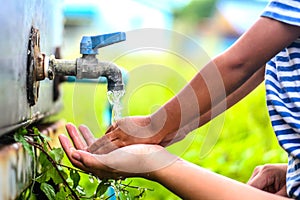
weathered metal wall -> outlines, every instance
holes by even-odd
[[[34,168],[37,167],[38,163],[34,162],[32,157],[27,153],[20,143],[12,143],[14,144],[0,145],[0,169],[1,173],[0,186],[0,200],[11,200],[16,199],[25,188],[29,186],[34,176]],[[50,124],[44,124],[37,127],[41,133],[46,135],[52,139],[50,145],[53,147],[59,147],[58,136],[59,134],[64,133],[65,127],[64,121],[60,121]]]
[[[48,55],[53,54],[56,47],[61,46],[63,21],[62,20],[62,4],[61,0],[10,0],[8,1],[0,0],[0,63],[0,135],[12,130],[24,124],[26,124],[58,111],[60,106],[60,101],[53,101],[53,81],[48,80],[44,80],[40,82],[39,97],[37,103],[33,106],[29,105],[27,100],[26,83],[28,43],[30,32],[32,26],[40,30],[40,50]]]

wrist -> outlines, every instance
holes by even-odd
[[[152,171],[147,172],[140,174],[139,173],[139,177],[149,180],[157,182],[161,182],[160,181],[162,177],[161,176],[166,169],[164,169],[169,167],[167,166],[163,168],[159,168]]]
[[[139,176],[148,180],[154,181],[160,183],[164,182],[165,179],[169,179],[172,175],[174,173],[174,169],[177,168],[178,168],[179,165],[182,165],[183,161],[183,160],[173,155],[173,156],[172,160],[168,160],[170,161],[166,164],[167,163],[160,163],[161,166],[159,167],[158,168],[157,164],[153,164],[152,167],[154,170],[144,173],[141,175]]]
[[[155,181],[159,182],[165,172],[169,171],[169,169],[175,164],[173,163],[178,163],[178,161],[183,161],[178,157],[168,152],[166,149],[159,145],[148,145],[147,148],[144,145],[144,150],[146,149],[148,153],[138,160],[141,164],[142,163],[140,167],[141,172],[138,176],[146,179]]]
[[[169,118],[172,118],[167,115],[167,112],[162,109],[161,109],[156,112],[150,115],[149,117],[151,121],[151,123],[149,127],[151,132],[154,133],[155,138],[157,138],[159,144],[168,134],[175,132],[177,129],[177,121]]]

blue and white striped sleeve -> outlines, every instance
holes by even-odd
[[[288,154],[288,166],[286,178],[286,186],[288,195],[293,198],[300,199],[300,116],[300,92],[299,94],[300,88],[299,80],[300,74],[300,39],[297,39],[279,53],[270,61],[266,64],[266,73],[265,78],[267,103],[271,121],[279,143]],[[271,0],[263,12],[261,16],[269,18],[288,24],[296,26],[300,26],[300,0]]]
[[[269,2],[269,3],[266,7],[261,16],[266,17],[280,21],[291,25],[300,26],[300,0],[273,0]]]

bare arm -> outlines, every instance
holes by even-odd
[[[175,96],[149,117],[130,117],[119,121],[109,129],[106,135],[98,140],[88,148],[92,152],[108,152],[122,146],[139,143],[158,144],[162,144],[167,145],[177,132],[183,129],[183,133],[194,129],[205,123],[237,102],[256,87],[262,81],[263,67],[267,61],[297,38],[300,34],[300,27],[289,25],[267,18],[261,17],[233,46],[210,62]]]
[[[86,147],[92,137],[90,132],[82,133],[86,130],[81,130],[81,134],[77,132],[76,127],[70,124],[66,126],[69,134],[73,141],[74,147],[67,137],[61,135],[59,139],[68,157],[73,165],[85,171],[90,172],[97,176],[101,179],[106,178],[122,179],[128,177],[141,177],[158,182],[179,196],[184,199],[222,199],[226,200],[243,199],[284,199],[284,198],[255,188],[250,186],[230,179],[214,173],[195,165],[185,161],[171,154],[164,148],[158,145],[149,145],[141,144],[131,145],[117,149],[107,154],[96,154],[80,150]]]
[[[151,117],[152,122],[155,130],[160,130],[159,134],[165,135],[177,130],[189,122],[199,117],[202,113],[204,114],[223,101],[241,86],[269,60],[278,52],[295,40],[300,34],[300,28],[295,26],[288,25],[268,18],[260,18],[233,46],[205,66],[192,80],[185,88],[155,113]]]
[[[240,87],[232,93],[224,100],[213,108],[211,109],[207,112],[201,115],[199,119],[197,118],[190,122],[188,124],[181,128],[181,130],[171,133],[167,134],[159,144],[163,146],[167,146],[172,144],[182,139],[191,131],[207,123],[220,114],[234,105],[242,99],[259,85],[264,79],[264,75],[265,67],[262,67],[255,73]]]
[[[224,107],[226,110],[230,108],[234,105],[241,100],[258,86],[264,79],[265,66],[264,66],[260,68],[259,68],[245,83],[229,95],[226,97],[227,98],[218,104],[218,105],[211,109],[206,113],[200,116],[199,125],[200,126],[204,125],[212,119],[217,116],[224,111]],[[226,101],[226,104],[223,102]],[[223,105],[225,104],[226,106]]]
[[[209,200],[218,199],[230,200],[241,199],[248,200],[271,199],[288,199],[271,193],[268,193],[250,186],[236,181],[209,171],[191,163],[187,162],[183,160],[176,160],[175,162],[168,166],[162,169],[156,171],[151,174],[152,178],[163,185],[183,199],[211,199]]]

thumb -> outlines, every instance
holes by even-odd
[[[256,176],[249,180],[247,184],[251,186],[262,190],[264,188],[267,186],[266,178],[262,178],[261,176],[257,175]]]
[[[94,156],[94,155],[88,152],[80,150],[76,150],[78,151],[74,151],[71,156],[72,156],[72,158],[76,160],[86,167],[88,168],[92,168],[97,166],[98,162],[98,161]]]
[[[106,134],[116,129],[117,125],[115,121],[111,126],[108,126],[110,127],[106,130],[105,134]]]
[[[284,185],[279,191],[274,194],[277,194],[278,195],[287,197],[286,185]]]

